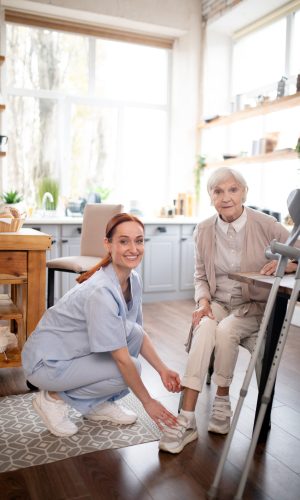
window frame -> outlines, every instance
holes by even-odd
[[[162,182],[165,187],[164,191],[166,199],[168,195],[168,185],[167,180],[170,168],[171,100],[172,50],[174,39],[166,38],[152,37],[128,36],[123,36],[120,30],[110,30],[114,36],[104,37],[109,39],[134,43],[139,43],[156,48],[161,48],[167,50],[167,71],[166,104],[150,104],[116,99],[112,100],[98,97],[94,94],[95,86],[96,36],[85,32],[85,24],[83,30],[77,30],[78,23],[69,23],[67,31],[65,21],[59,23],[59,30],[88,36],[89,50],[88,73],[88,95],[73,94],[55,90],[25,89],[6,87],[6,96],[24,96],[47,99],[56,100],[58,105],[58,123],[59,133],[58,150],[55,168],[60,182],[62,196],[67,196],[71,169],[71,130],[67,124],[70,117],[72,103],[80,103],[104,108],[111,107],[117,110],[118,118],[117,131],[117,150],[115,172],[118,172],[118,164],[122,169],[122,163],[120,159],[120,148],[118,144],[122,144],[122,117],[125,108],[131,107],[147,109],[162,110],[166,112],[166,143],[165,147],[166,159]],[[5,22],[28,26],[28,27],[54,29],[54,24],[50,26],[49,20],[40,16],[14,15],[13,20],[9,11],[5,11]],[[33,21],[28,24],[29,19],[38,18],[36,25]],[[99,38],[103,37],[98,26]],[[63,169],[66,164],[68,169]],[[88,32],[92,31],[89,26]]]

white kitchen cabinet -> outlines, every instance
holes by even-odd
[[[153,225],[146,225],[145,232],[145,245],[144,268],[143,278],[144,284],[144,292],[157,292],[176,291],[178,287],[179,253],[180,225],[163,224]]]
[[[70,224],[66,225],[62,225],[61,232],[61,256],[63,257],[76,256],[80,255],[80,247],[81,225],[79,224]],[[62,274],[62,288],[61,290],[62,296],[76,284],[76,279],[78,275],[74,273],[63,272],[55,274]]]
[[[29,227],[36,230],[50,235],[52,243],[50,249],[46,251],[46,260],[54,259],[61,256],[61,238],[60,225],[50,224],[30,224],[26,223],[23,227]],[[61,295],[61,278],[60,273],[56,273],[55,280],[55,287],[54,291],[55,301],[59,299]],[[47,283],[46,285],[46,291],[47,289]],[[46,279],[47,281],[47,274]]]
[[[185,223],[178,221],[170,220],[170,222],[160,221],[156,223],[145,223],[145,253],[143,261],[138,270],[142,277],[143,285],[143,302],[153,302],[163,300],[179,300],[193,297],[194,251],[193,239],[192,237],[195,224],[191,222]],[[52,247],[47,253],[47,260],[59,257],[80,255],[81,222],[57,222],[45,223],[26,221],[25,227],[29,227],[39,230],[52,236]],[[77,275],[72,273],[55,272],[55,302],[76,284]]]
[[[194,243],[193,234],[195,225],[187,224],[181,225],[180,251],[180,290],[194,290]]]

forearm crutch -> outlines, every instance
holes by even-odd
[[[271,246],[272,250],[279,253],[285,252],[287,249],[291,258],[299,260],[296,273],[294,286],[291,295],[284,320],[278,341],[272,364],[262,398],[260,407],[256,421],[253,434],[240,481],[235,500],[241,500],[244,490],[249,472],[250,467],[259,436],[268,404],[269,404],[281,358],[283,352],[291,322],[300,291],[300,249],[293,249],[293,254],[290,247],[284,248],[286,246],[276,242],[273,242]]]
[[[240,391],[240,396],[234,413],[230,430],[225,441],[223,449],[214,480],[208,492],[208,498],[212,499],[217,498],[218,489],[222,474],[227,458],[244,400],[247,394],[250,383],[263,341],[276,299],[282,278],[284,275],[289,256],[280,254],[275,276],[275,279],[268,298],[254,349],[247,369],[242,387]],[[288,198],[288,206],[290,214],[295,223],[292,232],[284,246],[291,249],[300,234],[300,188],[290,194]],[[267,257],[275,259],[277,257],[272,253],[266,252]]]

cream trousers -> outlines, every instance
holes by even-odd
[[[253,338],[253,347],[257,336],[262,316],[261,314],[253,316],[246,316],[240,317],[234,316],[234,308],[229,309],[216,302],[212,302],[211,306],[215,319],[204,317],[199,324],[194,330],[191,348],[189,352],[185,374],[182,379],[182,386],[196,390],[201,392],[205,380],[207,375],[211,354],[215,347],[215,355],[213,380],[216,385],[222,387],[227,387],[231,384],[239,350],[239,345],[242,340],[249,337]]]

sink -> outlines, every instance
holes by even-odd
[[[44,219],[52,218],[56,218],[58,217],[57,210],[38,210],[34,212],[30,218],[31,219],[37,219],[46,218]]]

